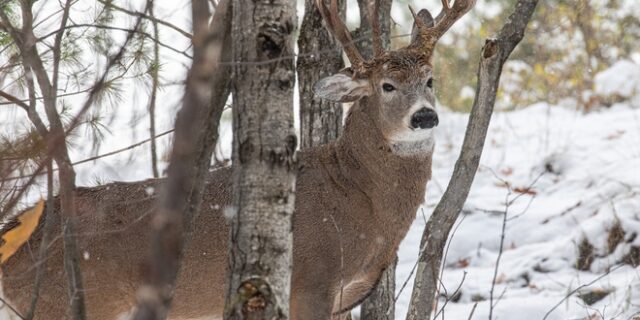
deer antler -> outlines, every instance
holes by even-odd
[[[344,23],[339,16],[339,10],[337,0],[331,0],[330,9],[325,5],[324,0],[316,0],[316,4],[331,34],[341,43],[348,58],[352,65],[357,69],[364,64],[364,59],[356,47],[351,37],[350,31],[349,31]]]
[[[432,27],[427,26],[421,19],[416,19],[416,13],[410,8],[415,20],[416,25],[419,31],[419,35],[411,46],[416,47],[425,52],[431,52],[437,42],[451,26],[471,9],[475,4],[476,0],[455,0],[454,5],[450,7],[449,0],[441,0],[442,2],[443,8],[436,18],[434,26]]]

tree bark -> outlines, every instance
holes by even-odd
[[[390,43],[390,12],[393,0],[358,0],[359,11],[361,19],[359,28],[352,33],[352,36],[358,49],[365,59],[371,58],[373,54],[371,25],[370,21],[370,9],[369,4],[375,1],[378,5],[378,16],[382,39],[382,44],[385,49],[389,49]]]
[[[292,225],[291,220],[294,207],[295,161],[296,138],[293,128],[293,90],[295,79],[293,56],[293,36],[296,24],[295,0],[252,1],[236,0],[233,6],[233,74],[232,91],[234,95],[233,119],[234,133],[233,161],[234,165],[234,204],[236,212],[231,222],[229,246],[229,271],[225,313],[225,319],[288,319],[292,256]]]
[[[210,17],[207,0],[192,0],[193,31],[193,63],[187,77],[183,106],[176,119],[174,141],[167,178],[156,215],[153,220],[151,270],[147,284],[138,290],[138,304],[133,319],[165,319],[169,311],[173,293],[173,287],[178,274],[184,246],[190,234],[192,220],[198,213],[201,201],[205,174],[208,170],[213,149],[217,140],[219,120],[228,95],[227,85],[230,79],[230,68],[220,63],[225,60],[225,54],[230,51],[230,0],[221,0],[218,4],[210,27],[208,21]]]
[[[363,303],[361,306],[361,320],[395,320],[395,271],[398,259],[396,258],[383,274],[375,289]]]
[[[474,101],[460,155],[455,165],[454,173],[441,201],[437,205],[424,230],[421,241],[417,271],[407,318],[408,320],[429,319],[439,282],[443,251],[450,232],[465,202],[478,167],[494,105],[502,68],[510,54],[523,37],[524,32],[537,4],[538,0],[519,0],[515,7],[515,11],[511,14],[495,39],[487,39],[482,50],[477,76],[478,82]]]
[[[305,0],[305,12],[300,30],[298,42],[299,53],[297,63],[298,83],[299,87],[300,123],[300,129],[301,149],[325,144],[336,139],[342,133],[342,104],[329,102],[315,97],[313,90],[315,83],[321,79],[336,73],[344,67],[341,48],[338,42],[333,39],[324,26],[322,19],[314,0]],[[345,1],[339,1],[340,15],[344,17],[345,9]]]

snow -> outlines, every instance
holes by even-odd
[[[634,63],[628,60],[621,60],[612,65],[611,67],[595,76],[595,92],[601,95],[606,96],[618,95],[625,98],[630,98],[635,94],[640,93],[640,65]]]
[[[640,311],[640,273],[637,268],[620,263],[633,247],[640,245],[640,196],[640,111],[637,106],[619,104],[612,108],[585,114],[558,106],[541,103],[513,112],[502,112],[494,114],[478,172],[446,254],[442,281],[449,295],[459,286],[461,294],[457,302],[449,301],[444,310],[446,319],[467,319],[475,302],[479,301],[471,319],[487,319],[489,311],[489,296],[499,250],[501,231],[506,202],[512,202],[508,208],[504,246],[494,293],[493,319],[542,319],[556,304],[560,305],[546,319],[568,319],[581,318],[601,312],[607,318],[626,319]],[[440,110],[441,124],[438,129],[433,181],[429,183],[424,210],[427,219],[446,186],[460,148],[468,115]],[[407,278],[415,263],[425,219],[420,211],[400,250],[397,277],[398,289]],[[569,292],[601,276],[599,280],[579,292],[600,289],[612,292],[604,298],[589,307],[575,294],[560,303]],[[588,271],[580,271],[575,268],[580,242],[586,238],[593,247],[595,258]],[[618,220],[625,234],[621,243],[609,253],[608,244],[609,231]],[[396,319],[404,318],[410,298],[412,280],[400,296],[396,309]],[[437,307],[442,308],[445,299],[441,298]],[[515,190],[527,190],[531,192],[520,194]],[[465,281],[460,284],[465,272]]]

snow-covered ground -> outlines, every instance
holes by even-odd
[[[601,314],[606,319],[628,319],[633,315],[640,315],[640,236],[640,134],[640,109],[621,104],[587,114],[545,104],[537,104],[518,111],[496,113],[493,117],[481,163],[464,210],[448,249],[442,281],[451,300],[444,309],[445,319],[467,319],[477,301],[473,319],[488,319],[490,291],[498,257],[505,211],[507,215],[503,253],[498,268],[494,296],[494,319],[541,319],[556,306],[546,319],[582,319]],[[408,277],[415,263],[425,219],[429,216],[447,184],[460,148],[468,116],[464,114],[442,112],[434,163],[434,177],[428,186],[424,215],[420,211],[400,250],[397,280],[398,289]],[[404,319],[410,298],[411,282],[399,297],[395,318]],[[588,249],[585,240],[592,246],[591,256],[579,271],[576,267],[581,246]],[[589,305],[579,297],[589,293],[593,296],[609,292],[603,299]],[[575,294],[563,301],[567,294],[582,286]],[[438,311],[446,299],[440,298]],[[452,295],[459,286],[459,295]]]

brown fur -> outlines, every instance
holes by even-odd
[[[376,109],[357,103],[348,118],[344,135],[334,143],[300,152],[295,212],[293,217],[294,255],[291,310],[293,319],[328,319],[331,313],[355,304],[368,294],[382,272],[392,261],[398,246],[408,229],[425,193],[425,185],[430,176],[431,154],[403,157],[393,154],[376,123],[379,116]],[[142,282],[150,231],[147,225],[154,206],[154,197],[149,195],[150,188],[159,189],[162,180],[150,180],[136,183],[115,183],[93,188],[81,188],[77,191],[80,216],[78,224],[80,254],[88,258],[81,261],[89,319],[113,319],[118,315],[126,312],[135,304],[135,290]],[[171,319],[187,319],[222,313],[227,249],[227,222],[223,215],[224,207],[230,204],[230,168],[224,168],[210,173],[201,213],[195,221],[193,236],[187,248],[177,286]],[[23,314],[27,311],[32,292],[41,230],[2,267],[4,294]],[[35,319],[65,319],[69,304],[62,264],[62,242],[59,237],[60,225],[57,221],[54,228],[56,236],[47,253],[45,277]],[[344,252],[344,265],[341,269],[341,252]],[[345,288],[339,301],[341,282]]]
[[[432,72],[427,53],[410,48],[385,53],[369,63],[367,78],[333,76],[321,80],[315,93],[341,101],[355,101],[347,118],[343,135],[333,143],[299,152],[295,208],[293,216],[293,261],[291,311],[293,320],[328,320],[333,313],[347,310],[362,301],[371,291],[383,271],[390,265],[424,198],[427,182],[430,178],[433,143],[432,131],[411,129],[407,120],[417,107],[435,107],[434,89],[426,85]],[[129,311],[135,305],[135,294],[144,277],[150,238],[149,219],[154,210],[155,195],[163,180],[150,180],[136,183],[114,183],[99,187],[78,189],[77,196],[79,244],[86,300],[89,320],[109,320]],[[170,315],[170,319],[192,319],[222,315],[226,274],[228,223],[224,216],[224,208],[231,204],[231,167],[210,172],[200,214],[194,221],[192,238],[186,249]],[[26,313],[30,303],[42,233],[40,229],[2,268],[2,283],[5,295],[22,314]],[[63,266],[60,223],[56,222],[54,227],[56,238],[47,251],[45,275],[35,319],[65,319],[69,305]],[[391,81],[396,89],[386,93],[380,88]],[[402,140],[405,134],[413,135],[411,139]]]

